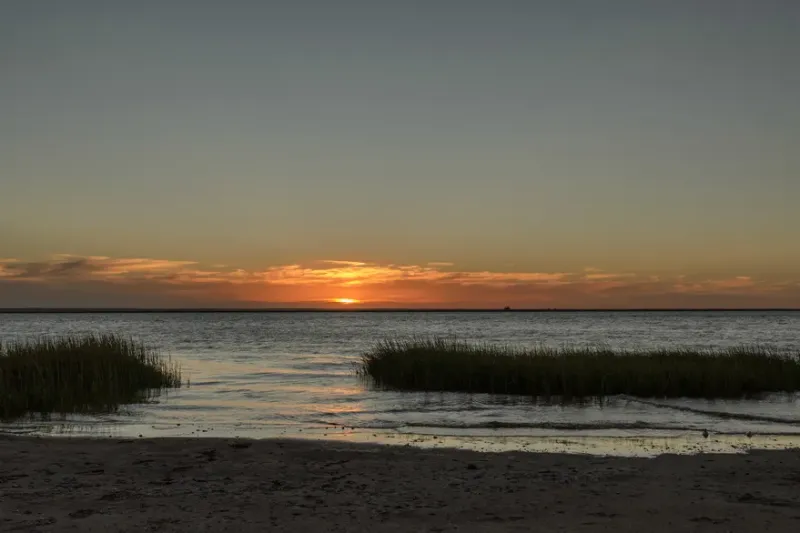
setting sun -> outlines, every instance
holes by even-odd
[[[331,302],[345,305],[349,305],[361,303],[360,300],[349,298],[336,298],[332,300],[333,301]]]

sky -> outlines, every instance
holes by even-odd
[[[322,1],[3,0],[0,17],[0,307],[504,307],[557,308],[800,307],[800,2],[785,0]]]

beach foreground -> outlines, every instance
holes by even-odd
[[[800,450],[769,451],[732,455],[662,456],[652,459],[510,452],[501,454],[305,441],[194,439],[138,439],[28,438],[0,436],[0,531],[400,531],[566,531],[647,531],[651,533],[681,531],[796,531],[800,526]]]

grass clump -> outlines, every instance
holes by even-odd
[[[0,419],[12,419],[35,414],[47,415],[54,414],[112,412],[118,409],[120,405],[147,401],[166,388],[181,386],[180,368],[156,351],[139,342],[116,335],[84,335],[13,342],[0,347]]]
[[[646,397],[740,398],[780,392],[800,391],[800,359],[765,347],[738,347],[725,350],[665,349],[634,351],[616,351],[607,347],[541,348],[527,349],[469,343],[453,339],[431,339],[390,340],[379,343],[362,357],[357,373],[379,388],[395,390],[482,393],[521,395],[550,399],[556,397],[567,401],[619,395]]]

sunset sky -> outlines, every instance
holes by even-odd
[[[800,307],[800,2],[791,0],[313,1],[7,0],[0,7],[0,307],[366,307]]]

